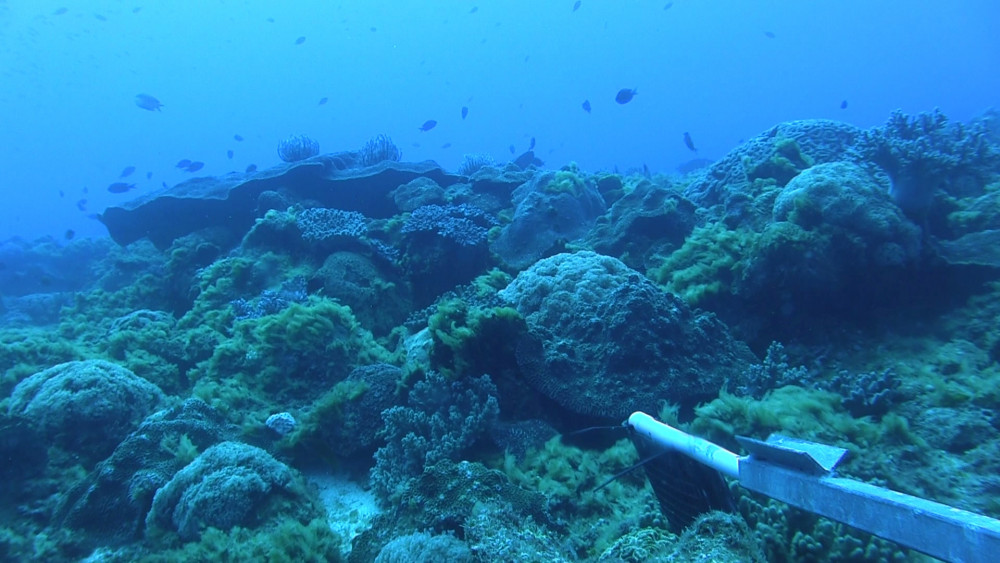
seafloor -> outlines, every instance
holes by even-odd
[[[894,544],[730,486],[736,509],[683,520],[663,514],[641,469],[597,488],[639,458],[620,428],[566,435],[589,426],[615,426],[639,409],[735,450],[737,434],[764,439],[773,432],[847,448],[840,474],[995,517],[1000,515],[1000,120],[996,112],[962,125],[936,113],[894,116],[870,131],[823,119],[781,123],[714,162],[696,162],[678,174],[545,169],[532,153],[504,165],[474,154],[452,173],[431,162],[404,163],[389,139],[380,136],[358,151],[310,156],[254,173],[195,179],[105,211],[109,239],[8,241],[0,245],[0,497],[0,560],[111,561],[753,561],[900,560],[916,557]]]

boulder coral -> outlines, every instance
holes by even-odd
[[[98,459],[106,455],[149,414],[165,401],[164,394],[157,386],[116,364],[101,360],[87,360],[63,363],[30,376],[15,387],[10,399],[9,414],[22,416],[40,430],[46,438],[69,450],[89,458],[93,456]]]
[[[690,309],[680,298],[660,290],[652,282],[617,259],[587,251],[561,254],[541,260],[517,276],[499,295],[526,319],[529,335],[518,346],[518,363],[528,380],[542,393],[569,410],[577,413],[622,419],[635,410],[657,410],[663,398],[681,404],[692,404],[717,392],[727,378],[734,377],[756,360],[746,345],[735,340],[721,321],[711,314]]]

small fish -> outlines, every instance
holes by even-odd
[[[87,201],[87,199],[79,199],[75,204],[78,210],[81,211],[86,211]]]
[[[161,184],[164,189],[167,189],[168,187],[167,183],[164,181],[162,181]]]
[[[582,106],[583,110],[589,114],[591,113],[591,105],[589,101],[590,100],[585,100],[582,104]]]
[[[146,176],[147,180],[151,179],[153,175],[153,173],[152,171],[148,171],[146,174]]]
[[[269,23],[275,23],[275,19],[273,17],[269,17],[265,20]]]
[[[151,111],[161,111],[160,109],[164,105],[156,98],[149,95],[140,93],[135,96],[135,104],[139,107]]]
[[[669,2],[664,6],[663,10],[668,10],[672,7],[674,3],[673,2]]]
[[[140,12],[142,8],[140,7],[134,7],[132,11],[133,14],[136,14]]]
[[[685,131],[683,138],[685,144],[688,149],[696,153],[698,150],[694,145],[693,141],[689,133]]]
[[[137,186],[134,184],[130,184],[123,182],[115,182],[108,186],[107,191],[111,193],[115,193],[118,194],[127,192],[130,190],[135,188]]]
[[[233,137],[235,141],[240,142],[244,141],[244,137],[238,134],[235,134]]]
[[[245,171],[247,173],[251,173],[256,171],[257,169],[257,165],[253,164],[249,164],[251,165],[248,165]]]
[[[89,193],[89,188],[85,186],[86,187],[82,188],[82,193],[87,194]]]
[[[306,40],[306,37],[304,36],[299,36],[295,41],[295,45],[299,45],[303,44]]]
[[[191,165],[192,161],[188,159],[183,159],[179,161],[178,161],[176,165],[174,166],[177,168],[186,168]]]
[[[68,12],[68,8],[66,7],[60,7],[54,11],[52,15],[62,15]]]
[[[124,178],[129,176],[135,171],[135,167],[133,166],[126,166],[122,171],[120,175],[120,178]]]
[[[65,197],[65,193],[63,190],[59,190],[58,193],[60,198],[64,198]]]
[[[193,161],[184,170],[190,173],[195,172],[203,168],[204,164],[203,162]]]
[[[764,31],[765,38],[766,37],[770,39],[774,39],[776,36],[773,32],[769,31]]]
[[[479,7],[475,6],[470,9],[469,14],[472,14],[477,12]]]
[[[67,240],[72,240],[75,236],[76,232],[72,229],[67,229],[64,234],[64,238]]]
[[[448,142],[446,143],[444,143],[441,147],[441,149],[447,149],[451,147],[452,145],[452,143]]]
[[[578,10],[580,8],[581,4],[581,0],[577,0],[573,5],[572,10],[574,12]]]
[[[508,148],[510,153],[513,154],[515,154],[515,147],[512,143]]]
[[[105,22],[107,21],[107,17],[106,17],[101,14],[94,14],[95,19],[96,19],[100,21]]]
[[[469,108],[465,106],[464,105],[461,109],[461,116],[462,120],[465,120],[468,114]]]
[[[614,100],[619,104],[625,104],[630,102],[637,93],[636,89],[629,89],[628,88],[619,90]]]
[[[847,100],[843,100],[840,105],[840,109],[846,109],[848,106],[848,104]]]
[[[434,128],[437,124],[436,120],[427,120],[417,129],[420,131],[425,132],[429,131]]]
[[[318,105],[323,106],[321,105],[325,105],[328,101],[328,98],[326,97],[324,97],[319,100]]]
[[[531,137],[530,139],[529,146],[528,150],[530,151],[534,149],[535,147],[536,142],[535,137]]]
[[[377,32],[377,27],[373,26],[369,28],[370,31],[374,33],[375,32]]]
[[[233,159],[234,155],[234,151],[232,149],[228,149],[226,154],[228,159]]]

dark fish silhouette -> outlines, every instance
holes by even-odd
[[[68,8],[64,7],[60,7],[54,11],[52,15],[62,15],[68,12]]]
[[[675,3],[671,2],[668,2],[664,7],[663,9],[665,10],[669,10],[673,5]]]
[[[628,88],[619,90],[614,100],[619,104],[625,104],[630,102],[637,93],[636,89],[626,89]]]
[[[60,198],[64,198],[65,197],[65,193],[63,190],[59,190],[58,193]]]
[[[181,159],[183,160],[178,161],[176,165],[174,166],[177,168],[186,168],[191,165],[192,161],[188,159]]]
[[[184,170],[190,173],[195,172],[203,168],[204,164],[203,162],[193,161]]]
[[[227,155],[228,159],[232,159],[234,155],[234,151],[232,149],[228,149],[230,150],[227,150]]]
[[[299,45],[303,44],[306,40],[306,37],[304,36],[299,36],[295,41],[295,45]]]
[[[129,176],[135,171],[135,167],[133,166],[128,166],[123,169],[123,170],[120,175],[120,178],[124,178]]]
[[[581,0],[577,0],[573,5],[572,11],[574,12],[578,10],[580,8],[581,4]]]
[[[513,154],[515,154],[515,147],[512,143],[508,148],[510,153]]]
[[[582,106],[583,110],[589,114],[590,112],[591,114],[591,105],[589,101],[590,100],[585,100],[582,104]]]
[[[245,171],[247,173],[251,173],[256,171],[258,167],[254,164],[249,164],[251,165],[248,165]]]
[[[536,142],[535,137],[531,137],[528,149],[530,151],[534,149],[535,147]]]
[[[108,186],[107,191],[111,193],[124,193],[136,187],[135,184],[130,184],[123,182],[115,182]]]
[[[162,181],[161,184],[164,189],[167,189],[168,187],[167,183],[164,181]]]
[[[471,8],[469,12],[471,14],[475,13],[478,11],[478,7],[476,6],[475,6]]]
[[[697,152],[698,149],[694,146],[693,141],[689,133],[685,132],[683,137],[686,147],[693,152]]]
[[[425,132],[429,131],[434,128],[437,124],[436,120],[427,120],[417,129],[421,131]]]
[[[135,104],[139,107],[151,111],[161,111],[160,109],[164,105],[156,98],[146,94],[137,94],[135,98]]]
[[[241,135],[237,134],[236,133],[233,137],[235,141],[240,142],[242,142],[244,139]]]
[[[89,193],[89,188],[85,186],[86,187],[82,188],[82,193],[87,194]]]
[[[147,181],[148,180],[152,178],[153,172],[152,171],[148,171],[146,174]]]
[[[534,151],[527,151],[516,158],[513,163],[522,169],[525,169],[531,166],[541,167],[545,163],[537,158],[533,152]]]
[[[75,204],[78,210],[81,211],[86,211],[87,199],[79,199]]]
[[[767,31],[764,32],[765,37],[769,38],[770,39],[774,39],[776,36],[773,32]]]
[[[447,149],[451,147],[452,145],[452,143],[448,142],[446,143],[444,143],[441,147],[441,149]]]
[[[847,100],[843,100],[840,105],[840,109],[845,109],[848,107],[848,103]]]
[[[67,240],[72,240],[75,236],[76,232],[72,229],[67,229],[64,234],[64,238]]]
[[[328,99],[327,97],[324,97],[319,100],[318,105],[323,105],[327,103]]]
[[[101,14],[94,14],[95,19],[99,20],[100,21],[105,22],[107,21],[107,17]]]
[[[464,105],[461,109],[461,117],[464,121],[465,120],[468,114],[469,108],[465,106]]]

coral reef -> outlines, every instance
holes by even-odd
[[[293,137],[284,149],[296,161],[216,178],[200,177],[113,206],[99,216],[114,240],[6,241],[0,250],[0,560],[186,560],[364,561],[427,560],[610,561],[683,560],[901,560],[914,557],[895,545],[732,487],[738,512],[704,514],[674,535],[642,471],[629,472],[641,458],[619,423],[635,409],[657,414],[670,424],[736,450],[736,434],[763,439],[773,432],[843,447],[851,453],[838,469],[839,474],[989,515],[1000,516],[1000,327],[1000,140],[995,113],[964,125],[935,114],[892,115],[887,124],[866,131],[827,119],[782,123],[680,177],[649,170],[586,172],[575,165],[547,171],[531,151],[505,166],[484,155],[468,155],[454,174],[433,162],[401,163],[399,149],[383,134],[356,151],[320,155],[309,139]]]

